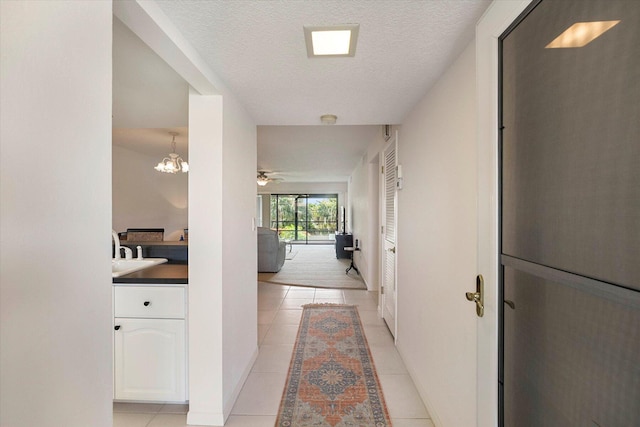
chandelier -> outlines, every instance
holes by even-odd
[[[176,152],[176,146],[175,137],[179,134],[175,132],[168,132],[173,138],[171,143],[172,151],[169,155],[169,157],[165,157],[162,161],[155,166],[154,169],[161,172],[174,174],[181,171],[181,172],[185,173],[189,171],[189,167],[188,163],[181,158]]]

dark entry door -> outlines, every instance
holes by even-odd
[[[529,9],[501,38],[501,295],[504,300],[501,316],[501,363],[500,378],[502,426],[640,426],[640,16],[640,2],[607,0],[544,0]]]

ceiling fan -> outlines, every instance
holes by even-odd
[[[271,178],[267,176],[267,171],[258,171],[257,178],[257,184],[260,186],[266,186],[269,182],[273,182],[276,183],[280,181],[282,181],[282,179],[278,178]],[[274,172],[270,172],[268,173],[272,173]]]

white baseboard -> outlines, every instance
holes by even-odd
[[[208,426],[223,426],[230,415],[233,407],[238,397],[243,386],[246,381],[259,354],[257,345],[253,354],[244,370],[240,380],[234,389],[230,398],[224,406],[223,413],[196,412],[190,410],[187,415],[187,425]]]
[[[233,391],[231,396],[224,406],[223,410],[224,414],[224,418],[225,422],[230,415],[233,407],[244,385],[259,354],[259,349],[257,345],[253,354],[243,372],[240,380]]]
[[[367,280],[364,276],[361,275],[361,279],[362,279],[367,289],[367,291],[376,291],[379,290],[375,288],[371,286],[370,286]]]
[[[187,415],[187,425],[206,426],[224,426],[225,418],[222,413],[218,413],[196,412],[190,410]]]
[[[402,360],[404,365],[408,372],[416,388],[421,399],[424,403],[431,420],[436,427],[440,427],[443,425],[440,420],[435,409],[429,400],[426,390],[418,383],[413,379],[417,377],[416,376],[415,371],[409,366],[406,363],[401,350],[398,346],[396,341],[396,348]]]

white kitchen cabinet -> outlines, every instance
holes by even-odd
[[[114,317],[141,318],[148,318],[159,319],[163,318],[180,319],[184,319],[186,315],[186,295],[185,288],[177,286],[132,286],[114,286]]]
[[[183,402],[187,400],[186,388],[186,288],[181,286],[139,286],[126,285],[114,287],[114,396],[116,400],[167,402]]]

